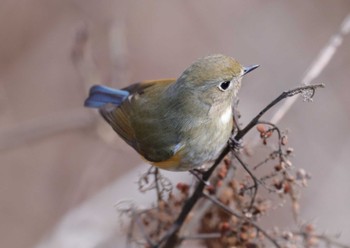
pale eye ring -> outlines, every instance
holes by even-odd
[[[219,88],[220,90],[225,91],[228,89],[231,83],[231,81],[225,81],[221,83],[220,82]]]

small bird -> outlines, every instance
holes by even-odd
[[[233,112],[233,103],[241,86],[242,76],[257,68],[258,65],[243,67],[233,58],[218,54],[198,59],[183,72],[178,79],[167,79],[141,82],[133,84],[120,90],[98,85],[92,86],[85,102],[85,107],[98,108],[102,116],[122,139],[153,165],[163,169],[174,171],[187,171],[198,167],[217,158],[226,145],[234,129]]]

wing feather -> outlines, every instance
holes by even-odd
[[[164,108],[160,108],[159,103],[163,93],[166,88],[176,81],[173,79],[165,79],[167,80],[148,81],[137,83],[122,89],[129,92],[130,96],[122,102],[120,106],[109,104],[103,106],[100,110],[101,115],[124,140],[144,157],[151,162],[157,162],[164,161],[171,158],[176,152],[179,146],[179,137],[173,125],[173,120],[167,119]]]

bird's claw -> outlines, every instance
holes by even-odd
[[[230,138],[229,143],[229,144],[231,148],[231,149],[238,150],[242,149],[243,147],[243,141],[242,139],[238,140],[237,140],[233,137],[234,138]]]

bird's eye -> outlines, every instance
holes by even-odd
[[[227,90],[229,88],[231,81],[226,81],[222,82],[219,86],[219,89],[223,91]]]

